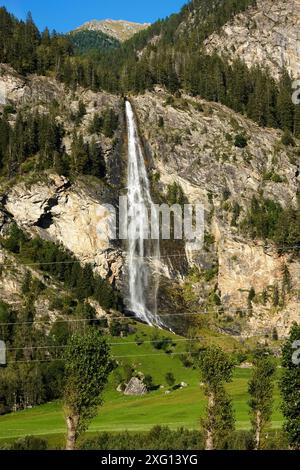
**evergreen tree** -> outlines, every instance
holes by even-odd
[[[89,146],[89,161],[90,159],[89,168],[89,174],[90,174],[99,178],[104,178],[106,175],[106,165],[104,157],[100,145],[97,145],[95,139],[92,139],[92,140]]]
[[[29,294],[31,291],[32,279],[32,275],[30,271],[26,271],[23,281],[22,286],[22,294],[25,295]]]
[[[293,132],[295,137],[299,139],[300,137],[300,105],[296,105],[294,108],[294,127]]]
[[[279,91],[277,99],[277,110],[280,127],[293,133],[294,128],[293,123],[294,110],[294,106],[291,99],[291,94],[290,90],[292,89],[291,83],[291,79],[286,71],[282,76],[281,81],[279,87]]]
[[[101,131],[103,126],[103,118],[97,112],[93,117],[92,121],[89,127],[89,130],[90,134],[100,134]]]
[[[84,143],[83,136],[75,134],[73,140],[71,150],[71,158],[72,170],[76,173],[82,174],[86,173],[89,163],[89,157],[87,145]]]
[[[107,137],[112,138],[116,129],[118,128],[119,120],[118,116],[114,111],[112,108],[107,108],[109,109],[106,109],[103,115],[103,134]]]

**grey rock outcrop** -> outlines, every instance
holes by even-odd
[[[112,244],[112,235],[111,216],[103,203],[82,183],[70,184],[66,178],[54,174],[50,174],[42,180],[30,185],[23,183],[14,186],[6,192],[4,207],[18,224],[31,234],[61,244],[73,253],[82,263],[91,263],[102,277],[110,277],[112,282],[119,279],[123,263],[122,252]]]
[[[138,377],[133,377],[128,383],[124,392],[124,395],[141,396],[146,394],[147,392],[147,388],[143,382],[143,381],[137,378]]]
[[[257,0],[257,7],[253,7],[238,15],[231,21],[221,28],[221,31],[210,36],[207,40],[205,45],[208,52],[214,51],[223,56],[227,56],[232,59],[237,58],[241,59],[250,67],[256,65],[269,69],[274,77],[278,78],[284,66],[295,79],[299,77],[300,55],[300,0]]]
[[[99,31],[122,42],[131,38],[135,34],[149,27],[151,25],[148,23],[143,23],[145,24],[131,22],[122,20],[117,20],[107,19],[105,20],[94,20],[87,22],[75,30],[75,32],[88,30],[89,31]]]

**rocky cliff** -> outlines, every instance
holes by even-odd
[[[218,268],[211,287],[220,295],[221,304],[213,307],[214,311],[222,309],[245,335],[255,335],[270,334],[275,327],[281,335],[285,335],[291,323],[299,317],[299,282],[300,262],[292,254],[278,255],[275,247],[258,240],[251,240],[243,233],[234,219],[234,207],[239,206],[238,221],[242,221],[254,195],[273,200],[285,207],[291,204],[296,204],[298,183],[295,177],[296,167],[295,149],[281,144],[281,132],[270,129],[262,129],[244,117],[234,113],[226,107],[186,96],[171,100],[161,88],[154,92],[135,98],[136,110],[156,177],[161,192],[166,193],[169,185],[176,181],[182,188],[189,202],[203,204],[206,214],[206,232],[211,234],[210,247],[205,246],[200,252],[185,252],[190,267],[195,266],[203,273],[217,264]],[[292,280],[292,291],[281,308],[273,308],[271,299],[263,306],[259,300],[264,291],[271,293],[275,286],[281,286],[283,268],[287,264]],[[205,285],[197,291],[201,283],[201,278],[192,280],[193,288],[197,294],[199,311],[207,312],[209,291],[205,292]],[[247,146],[242,149],[233,144],[237,134],[247,135]],[[249,293],[255,291],[256,300],[249,306]],[[172,252],[169,261],[172,265]],[[189,277],[186,271],[185,280]],[[269,177],[276,174],[277,178]]]
[[[299,320],[300,262],[294,253],[279,254],[273,244],[249,238],[240,227],[254,195],[273,200],[283,207],[296,204],[298,183],[296,176],[297,162],[297,147],[282,145],[282,131],[260,128],[251,121],[221,105],[188,96],[172,97],[157,87],[154,92],[132,97],[143,141],[153,193],[157,200],[166,199],[170,185],[177,181],[189,203],[201,203],[205,209],[205,245],[200,251],[190,251],[188,245],[163,244],[162,248],[160,305],[162,313],[193,313],[199,322],[206,320],[213,329],[243,337],[271,335],[276,327],[279,336],[285,336],[293,320]],[[121,286],[124,282],[124,255],[122,245],[112,239],[109,216],[104,205],[108,203],[115,204],[117,196],[125,191],[126,157],[121,151],[122,145],[116,148],[110,138],[102,138],[109,170],[106,182],[90,177],[68,179],[50,172],[23,175],[12,181],[1,180],[1,233],[4,234],[8,224],[13,220],[29,234],[59,243],[72,252],[83,263],[90,262],[98,273]],[[5,91],[6,103],[17,107],[30,106],[45,110],[54,100],[61,103],[61,115],[66,127],[65,145],[67,149],[74,126],[68,116],[69,108],[78,108],[78,99],[84,100],[87,111],[80,128],[84,134],[89,122],[97,110],[108,103],[122,115],[122,103],[120,98],[107,94],[81,90],[70,92],[54,80],[34,76],[25,80],[6,67],[1,67],[0,84]],[[19,275],[3,270],[0,290],[3,298],[14,303],[20,289]],[[279,304],[274,306],[272,299],[276,288],[281,294],[284,267],[288,269],[291,287]],[[14,264],[17,271],[21,268],[2,250],[3,264]],[[123,140],[125,125],[123,118],[121,129],[115,140]],[[245,140],[241,147],[236,140],[241,134]],[[100,240],[96,232],[100,229],[105,236]]]
[[[249,66],[258,65],[263,68],[268,68],[276,79],[279,77],[282,68],[286,68],[294,79],[299,78],[300,53],[300,0],[257,0],[257,6],[250,8],[245,12],[236,16],[233,20],[225,25],[220,32],[215,33],[208,38],[205,45],[208,52],[214,51],[223,56],[227,56],[232,59],[238,58],[242,60]]]
[[[121,246],[110,239],[111,218],[104,204],[117,204],[122,169],[121,154],[118,150],[122,143],[123,116],[121,112],[121,103],[118,97],[104,93],[95,93],[80,88],[73,92],[55,80],[46,77],[32,76],[25,78],[19,75],[11,68],[6,65],[0,65],[0,88],[3,100],[0,106],[0,112],[9,107],[15,111],[8,118],[13,126],[16,119],[15,112],[20,110],[43,113],[47,113],[54,106],[59,109],[57,118],[63,122],[65,131],[63,142],[66,152],[70,152],[74,132],[81,133],[87,142],[93,138],[101,147],[106,161],[107,173],[105,181],[91,176],[82,176],[71,179],[55,174],[51,170],[44,172],[24,172],[14,179],[0,178],[0,231],[2,236],[6,235],[12,222],[16,222],[29,236],[38,237],[60,244],[75,255],[83,264],[90,263],[98,274],[115,284],[120,283],[123,266],[123,258]],[[21,294],[22,281],[28,267],[22,267],[9,253],[1,249],[1,262],[4,267],[0,284],[1,298],[14,306],[22,303]],[[88,132],[88,128],[94,117],[108,107],[120,115],[121,129],[114,138]],[[78,112],[79,102],[85,105],[85,114],[81,122],[74,121],[74,116]],[[32,267],[32,273],[35,279],[47,284],[44,276]],[[48,302],[41,298],[45,314],[50,312]],[[96,309],[101,315],[101,308],[96,304]],[[51,286],[63,291],[62,286],[56,286]],[[36,305],[37,311],[42,310]]]

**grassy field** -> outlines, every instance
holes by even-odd
[[[185,368],[177,355],[171,355],[161,350],[157,350],[150,341],[160,340],[162,336],[175,341],[171,349],[173,353],[178,353],[186,350],[186,343],[182,339],[165,332],[159,332],[157,338],[153,338],[153,333],[149,334],[149,329],[144,326],[138,326],[138,332],[123,339],[117,338],[110,338],[113,354],[117,359],[121,366],[127,363],[132,365],[136,371],[141,371],[145,374],[151,374],[155,384],[164,387],[141,397],[127,397],[116,391],[117,379],[113,375],[105,392],[104,405],[99,411],[99,415],[93,420],[88,431],[89,435],[104,431],[145,431],[156,425],[166,425],[173,429],[184,427],[191,429],[198,429],[200,420],[205,408],[205,401],[198,371],[190,368]],[[64,419],[61,403],[55,402],[0,417],[0,437],[1,441],[14,439],[28,435],[33,435],[47,437],[53,444],[62,441],[65,431]],[[234,372],[234,379],[227,387],[229,392],[233,399],[236,418],[236,429],[245,430],[250,428],[248,409],[247,385],[251,374],[251,369],[236,368]],[[189,386],[185,388],[174,390],[166,395],[167,386],[165,382],[165,373],[172,371],[177,383],[184,382]],[[273,417],[272,422],[272,428],[277,429],[282,426],[282,417],[280,411],[279,395],[276,388]]]

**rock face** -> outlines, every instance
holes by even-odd
[[[133,377],[130,381],[126,387],[125,392],[124,390],[124,395],[139,396],[145,395],[147,393],[147,389],[143,382],[139,379],[135,377]]]
[[[61,83],[54,79],[47,77],[32,75],[25,78],[19,75],[9,66],[5,64],[0,64],[0,105],[11,104],[17,109],[28,108],[29,105],[32,111],[45,112],[49,112],[49,107],[55,104],[60,104],[60,116],[66,131],[66,137],[64,143],[68,152],[70,149],[70,143],[74,130],[83,134],[87,140],[88,134],[87,129],[95,114],[101,113],[106,106],[114,109],[118,114],[120,111],[120,99],[116,96],[104,92],[96,93],[86,89],[78,88],[74,93]],[[85,105],[86,113],[82,121],[78,126],[71,117],[71,113],[77,113],[80,101]],[[103,149],[105,154],[109,154],[112,146],[112,139],[105,139],[103,135],[102,141]],[[99,136],[92,136],[96,138],[96,143],[99,139]]]
[[[88,128],[94,116],[108,107],[114,109],[116,113],[120,114],[120,101],[118,97],[105,93],[97,93],[79,88],[74,93],[57,81],[48,77],[30,76],[26,78],[19,76],[11,67],[0,63],[0,96],[2,96],[2,105],[10,104],[18,110],[30,107],[33,112],[47,113],[54,103],[59,104],[60,108],[58,119],[63,121],[65,130],[64,145],[69,153],[74,132],[81,133],[86,141],[94,138],[96,143],[100,145],[107,164],[107,184],[89,177],[84,177],[71,184],[67,179],[48,172],[42,175],[24,175],[20,183],[12,186],[1,182],[0,189],[2,200],[0,207],[0,230],[3,230],[8,214],[29,233],[62,244],[84,263],[91,263],[102,277],[107,277],[113,282],[119,279],[123,263],[121,250],[112,241],[112,221],[105,205],[110,204],[116,205],[117,193],[116,187],[119,183],[121,172],[121,164],[112,138],[96,135],[90,135]],[[78,111],[79,101],[85,105],[86,113],[81,123],[75,124],[71,114]],[[10,119],[12,126],[16,117],[12,113]],[[119,120],[122,124],[122,114]]]
[[[279,77],[282,67],[285,67],[295,79],[299,78],[300,54],[300,0],[257,0],[257,7],[250,8],[245,12],[236,16],[233,20],[225,25],[220,32],[212,35],[206,40],[206,48],[208,52],[215,51],[221,55],[226,55],[233,59],[238,58],[242,59],[249,66],[258,65],[264,68],[269,68],[272,74],[275,78]]]
[[[122,42],[127,40],[131,38],[135,34],[149,27],[151,25],[148,23],[143,24],[126,21],[120,20],[114,20],[109,19],[105,20],[93,20],[86,23],[74,31],[87,30],[96,31],[100,31],[107,35],[115,38]]]
[[[247,336],[271,335],[275,327],[280,337],[286,335],[292,322],[299,319],[300,259],[292,254],[278,255],[272,245],[265,247],[261,241],[249,239],[240,227],[240,222],[245,218],[253,196],[271,199],[285,207],[296,204],[298,183],[295,176],[299,158],[294,147],[283,146],[281,142],[282,131],[262,129],[251,121],[221,105],[186,96],[170,100],[165,91],[158,88],[154,92],[132,97],[144,145],[148,172],[152,179],[153,197],[157,193],[166,197],[170,185],[177,181],[189,203],[200,203],[205,208],[206,240],[203,249],[193,252],[183,241],[179,247],[163,247],[161,265],[162,286],[166,283],[175,290],[168,296],[161,294],[160,310],[169,298],[168,311],[183,312],[173,302],[178,290],[189,280],[190,273],[195,267],[201,275],[191,280],[187,294],[197,302],[197,312],[206,313],[212,296],[217,294],[219,303],[213,305],[214,312],[221,310],[228,321],[228,325],[218,324],[220,331]],[[106,204],[116,205],[118,196],[126,191],[120,183],[125,180],[126,164],[119,151],[115,152],[112,139],[104,139],[103,146],[109,170],[108,181],[104,182],[87,177],[81,177],[72,182],[60,176],[47,172],[37,175],[27,174],[15,181],[1,182],[0,201],[0,231],[3,235],[10,220],[14,220],[29,234],[59,243],[74,253],[82,263],[91,263],[99,274],[118,284],[122,284],[125,260],[121,245],[113,239],[111,220]],[[33,109],[46,110],[54,100],[63,103],[61,115],[66,127],[65,145],[68,151],[74,126],[68,116],[68,111],[77,109],[79,99],[85,103],[87,113],[79,127],[87,140],[88,123],[102,106],[110,105],[120,112],[121,104],[119,97],[79,89],[73,94],[53,79],[35,77],[21,78],[7,66],[0,66],[0,88],[5,96],[5,103],[10,103],[19,108],[30,103]],[[0,291],[1,298],[19,302],[20,283],[24,270],[20,269],[1,278]],[[274,307],[271,300],[275,288],[282,289],[284,267],[288,268],[292,287],[285,297],[283,305]],[[235,145],[236,135],[246,135],[247,143],[243,149]],[[36,309],[41,312],[49,308],[42,302]],[[249,303],[249,295],[254,289],[255,299]],[[139,382],[139,389],[145,393],[144,385]],[[6,262],[7,254],[0,253],[1,258]],[[115,177],[120,185],[112,185]],[[261,301],[263,294],[268,298]]]
[[[96,193],[92,194],[82,182],[71,185],[67,179],[54,174],[44,176],[44,180],[31,185],[24,183],[15,186],[6,192],[4,208],[20,226],[33,235],[59,243],[75,254],[78,259],[84,263],[91,263],[102,277],[110,276],[112,282],[119,278],[123,263],[121,251],[111,245],[112,234],[111,215],[106,208],[100,201]],[[101,194],[105,199],[105,192]]]
[[[238,226],[245,217],[253,196],[268,198],[286,207],[290,204],[296,204],[297,195],[296,164],[294,149],[281,145],[281,131],[262,129],[246,118],[233,112],[224,106],[184,96],[167,105],[167,97],[163,90],[157,89],[155,93],[149,93],[135,98],[135,107],[143,133],[150,167],[159,177],[158,190],[166,194],[168,186],[175,181],[181,186],[189,203],[201,203],[205,208],[206,232],[212,235],[210,245],[199,251],[191,252],[185,247],[186,260],[189,267],[183,275],[183,283],[189,269],[195,265],[201,272],[207,272],[213,265],[217,266],[217,273],[210,287],[216,286],[222,307],[232,324],[238,324],[238,333],[246,336],[271,334],[275,327],[281,337],[286,335],[292,322],[299,318],[300,260],[290,254],[279,256],[271,245],[266,247],[262,241],[248,239]],[[283,266],[287,266],[292,279],[292,290],[285,300],[285,306],[277,309],[272,307],[272,292],[283,285]],[[199,311],[206,312],[208,292],[204,292],[210,284],[205,282],[198,291]],[[234,145],[235,136],[241,133],[247,136],[247,144],[244,150]],[[269,300],[265,306],[259,300],[264,290],[268,293]],[[169,274],[176,268],[172,261],[172,253],[168,253]],[[249,306],[249,293],[254,289],[257,300]],[[237,220],[233,220],[233,206],[239,205],[239,214]],[[280,175],[277,184],[266,175],[272,173]],[[214,306],[214,310],[220,310],[219,306]],[[194,282],[192,288],[196,289]]]

